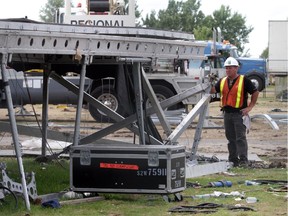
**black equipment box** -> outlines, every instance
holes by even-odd
[[[140,193],[163,194],[173,194],[184,190],[186,186],[185,172],[186,160],[184,146],[158,145],[114,144],[107,145],[97,144],[90,144],[86,145],[72,146],[70,153],[70,185],[72,190],[78,192],[97,192],[120,193]]]

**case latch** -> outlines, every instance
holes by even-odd
[[[158,167],[159,165],[159,152],[157,151],[148,151],[148,166],[153,167]]]
[[[85,150],[81,150],[80,153],[80,165],[86,165],[84,166],[91,165],[91,159],[90,150],[86,149]]]

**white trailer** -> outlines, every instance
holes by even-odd
[[[269,52],[267,68],[268,73],[275,79],[275,94],[277,99],[283,100],[287,101],[287,93],[288,91],[287,86],[288,64],[288,20],[269,20],[269,40],[268,44]]]
[[[279,75],[283,75],[287,76],[288,70],[288,33],[288,20],[270,20],[269,23],[269,39],[268,46],[269,50],[268,65],[268,70],[270,74]]]

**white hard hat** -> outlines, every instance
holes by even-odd
[[[235,58],[231,57],[228,57],[224,63],[224,67],[229,66],[235,66],[239,67],[239,63],[238,62]]]

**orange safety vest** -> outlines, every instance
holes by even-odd
[[[229,91],[228,81],[227,77],[222,78],[220,85],[220,95],[221,95],[220,99],[221,107],[228,106],[230,106],[236,108],[241,108],[243,104],[244,98],[244,77],[243,75],[239,75],[236,81],[230,90]]]

